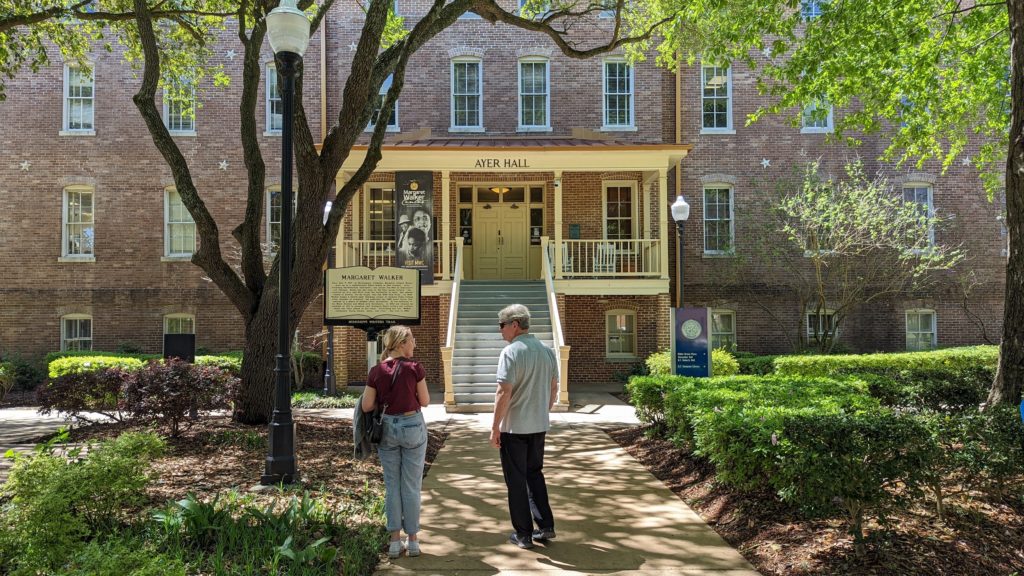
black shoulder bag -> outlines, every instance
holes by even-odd
[[[371,443],[378,444],[382,441],[384,432],[383,417],[388,404],[383,402],[383,397],[379,394],[381,390],[378,390],[377,406],[372,417],[368,435]],[[398,374],[401,369],[401,360],[396,358],[397,366],[393,374],[390,392],[393,392]]]

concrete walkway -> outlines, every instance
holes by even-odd
[[[573,411],[554,414],[545,452],[545,473],[556,522],[557,539],[529,550],[521,550],[506,541],[512,531],[498,452],[489,445],[490,415],[447,415],[428,408],[427,419],[431,428],[445,428],[450,435],[424,480],[421,541],[422,556],[381,563],[377,575],[420,574],[455,576],[562,574],[609,574],[625,576],[672,575],[758,576],[758,572],[685,504],[599,428],[606,424],[636,424],[632,408],[606,393],[592,392],[572,395]]]
[[[571,410],[554,414],[545,452],[545,473],[556,520],[557,539],[524,551],[507,542],[511,527],[498,452],[488,444],[491,414],[448,414],[440,404],[424,410],[429,428],[447,430],[448,438],[424,480],[421,540],[422,556],[382,562],[376,575],[482,576],[573,575],[604,574],[626,576],[676,575],[681,576],[758,576],[758,572],[676,496],[600,429],[609,424],[636,425],[634,409],[608,393],[622,388],[617,385],[571,394]],[[34,409],[0,409],[0,454],[9,449],[32,450],[28,440],[56,430],[65,422],[59,418],[39,416]],[[351,419],[351,410],[297,410],[296,419],[305,414]],[[4,481],[11,461],[0,457],[0,482]]]

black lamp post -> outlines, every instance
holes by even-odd
[[[334,341],[333,326],[327,326],[327,360],[324,372],[324,383],[323,394],[326,396],[331,396],[335,394],[336,390],[333,371],[334,353]],[[331,269],[334,265],[334,241],[328,251],[328,258],[326,268]],[[323,221],[326,226],[333,203],[329,201],[325,204]]]
[[[266,18],[269,41],[276,58],[277,69],[283,80],[282,100],[283,106],[282,147],[282,197],[281,240],[279,248],[279,295],[278,350],[275,368],[275,401],[269,429],[269,444],[264,473],[261,477],[261,484],[293,483],[298,477],[295,464],[295,432],[290,403],[290,281],[293,249],[291,225],[292,217],[292,139],[294,80],[296,70],[308,45],[310,34],[310,24],[304,13],[297,9],[295,0],[282,0],[279,6],[270,12]]]
[[[675,201],[671,206],[672,217],[676,223],[678,235],[677,264],[677,308],[683,308],[683,272],[684,226],[685,222],[688,218],[690,209],[689,205],[685,200],[682,195],[678,195]]]

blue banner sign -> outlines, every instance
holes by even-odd
[[[711,365],[710,312],[708,308],[672,308],[673,329],[672,334],[672,357],[673,373],[682,376],[705,377],[711,376]]]

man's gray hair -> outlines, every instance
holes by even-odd
[[[529,329],[530,319],[530,312],[526,306],[519,304],[513,304],[506,307],[499,312],[498,317],[500,323],[509,323],[513,321],[517,321],[521,329]]]

